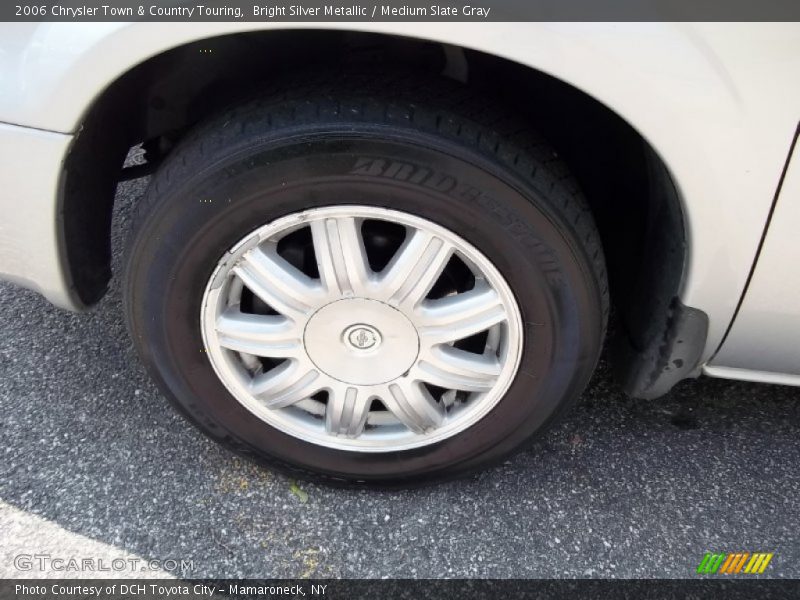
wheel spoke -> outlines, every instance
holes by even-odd
[[[440,237],[421,230],[414,230],[399,249],[385,269],[379,281],[379,294],[392,305],[414,307],[421,302],[441,275],[453,252],[453,247]]]
[[[488,355],[479,355],[448,346],[438,346],[430,350],[424,359],[419,362],[413,373],[415,377],[428,383],[449,389],[477,392],[490,390],[496,382],[502,368],[496,356]]]
[[[362,433],[368,416],[371,400],[368,394],[363,390],[359,391],[356,387],[336,386],[329,393],[325,416],[326,420],[326,429],[330,434],[348,437],[357,437]]]
[[[498,294],[488,286],[460,294],[426,302],[419,309],[420,321],[419,334],[424,343],[432,344],[443,343],[464,339],[488,329],[506,319],[506,313]]]
[[[220,345],[228,349],[264,357],[284,357],[296,355],[302,348],[301,336],[302,332],[294,323],[285,317],[276,315],[267,315],[245,314],[231,308],[225,311],[217,320],[216,328]]]
[[[252,292],[276,311],[294,320],[298,320],[310,313],[321,298],[321,290],[316,282],[291,265],[277,254],[273,247],[266,250],[256,247],[244,254],[240,262],[233,269],[235,273]]]
[[[366,296],[370,278],[370,270],[360,231],[360,222],[354,218],[340,217],[338,218],[328,218],[310,223],[315,254],[322,284],[330,296]]]
[[[435,400],[424,386],[410,381],[400,383],[392,383],[385,387],[385,391],[381,394],[380,398],[389,411],[411,430],[417,433],[422,433],[440,427],[445,417],[444,407]]]
[[[256,376],[251,383],[251,393],[262,401],[270,408],[282,408],[296,403],[309,397],[324,387],[323,378],[317,370],[298,361],[289,360],[264,374]]]

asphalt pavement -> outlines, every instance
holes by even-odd
[[[705,552],[775,552],[765,577],[800,577],[800,444],[800,389],[707,379],[684,382],[658,402],[624,398],[602,365],[576,409],[532,449],[471,479],[410,491],[387,492],[351,491],[299,483],[244,461],[208,441],[169,407],[138,362],[123,323],[118,279],[94,311],[76,315],[52,307],[34,293],[4,283],[0,285],[0,577],[91,574],[28,569],[13,558],[36,552],[53,556],[186,561],[168,572],[181,577],[692,577]],[[120,186],[113,244],[118,249],[127,229],[129,208],[142,195],[145,180]]]

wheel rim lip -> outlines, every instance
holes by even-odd
[[[207,283],[201,305],[200,326],[205,352],[217,376],[236,401],[252,414],[269,425],[288,435],[316,445],[338,450],[373,453],[410,450],[435,444],[469,429],[483,419],[502,399],[513,382],[518,371],[524,345],[523,324],[519,306],[509,285],[490,259],[469,242],[453,231],[431,220],[399,210],[367,205],[334,205],[310,209],[283,216],[253,230],[231,247],[219,261]],[[251,394],[234,372],[236,368],[230,356],[234,352],[223,349],[217,338],[216,320],[220,312],[220,297],[233,267],[247,251],[276,236],[310,224],[313,220],[339,216],[382,220],[432,232],[448,241],[476,267],[500,296],[506,317],[506,354],[495,385],[487,392],[473,392],[469,409],[457,418],[425,433],[415,433],[407,429],[403,432],[346,438],[325,431],[324,422],[309,415],[286,417],[286,409],[269,408]]]

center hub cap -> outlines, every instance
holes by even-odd
[[[309,319],[304,332],[304,344],[308,356],[317,367],[331,377],[346,383],[356,385],[375,385],[390,382],[402,376],[415,364],[419,351],[419,340],[416,328],[402,312],[383,302],[361,298],[352,298],[333,302],[322,307]]]

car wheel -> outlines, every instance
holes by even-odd
[[[460,476],[492,463],[524,445],[568,406],[584,388],[597,362],[607,320],[608,296],[599,237],[578,188],[550,148],[511,120],[486,109],[486,100],[455,84],[436,81],[404,85],[305,82],[288,92],[275,93],[235,108],[197,127],[161,165],[137,209],[127,258],[126,303],[128,325],[143,360],[168,397],[205,433],[239,453],[296,475],[337,482],[403,485]]]

